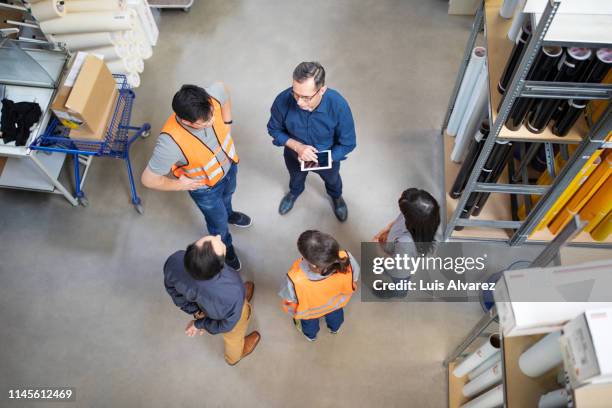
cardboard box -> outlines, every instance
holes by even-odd
[[[572,320],[563,327],[561,344],[564,363],[565,368],[569,375],[571,386],[575,388],[588,383],[599,383],[612,382],[612,308],[605,309],[591,309]]]
[[[612,400],[612,383],[607,384],[594,384],[583,386],[574,390],[574,402],[576,408],[610,408],[610,400]]]
[[[107,121],[107,110],[109,105],[117,95],[117,85],[111,73],[104,62],[96,57],[85,53],[78,53],[70,69],[51,106],[52,110],[64,126],[76,131],[81,139],[99,140],[104,135],[100,131]]]
[[[589,309],[612,307],[612,260],[608,260],[579,265],[506,271],[496,285],[494,296],[503,334],[507,337],[545,333],[561,329],[565,323]]]
[[[102,140],[104,139],[114,113],[114,109],[116,106],[119,95],[117,89],[115,89],[112,98],[107,103],[102,112],[102,117],[103,119],[99,124],[97,128],[90,131],[86,129],[71,129],[68,136],[73,139],[92,141],[93,140]]]

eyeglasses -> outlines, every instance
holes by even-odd
[[[301,100],[308,103],[309,102],[318,94],[321,89],[320,87],[312,96],[305,96],[299,95],[292,90],[292,94],[295,100],[298,102]]]

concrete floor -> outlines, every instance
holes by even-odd
[[[297,334],[281,311],[276,293],[284,273],[297,254],[294,242],[301,231],[314,227],[334,234],[343,245],[359,256],[359,246],[396,215],[396,197],[408,186],[424,187],[440,197],[439,127],[472,21],[467,17],[448,17],[446,1],[346,0],[299,2],[198,0],[190,13],[164,11],[155,56],[147,62],[136,102],[134,123],[151,122],[154,136],[133,146],[135,173],[140,174],[154,146],[156,133],[170,112],[171,97],[182,83],[206,84],[223,79],[233,91],[235,139],[242,159],[234,205],[254,217],[252,229],[234,231],[234,240],[244,263],[243,277],[256,280],[254,328],[264,337],[255,353],[231,369],[222,359],[222,339],[218,336],[187,338],[182,331],[189,318],[173,306],[163,287],[161,267],[167,256],[203,235],[204,221],[187,194],[151,192],[138,185],[146,210],[144,217],[135,213],[128,200],[128,185],[122,161],[95,160],[86,186],[90,207],[73,208],[59,196],[0,189],[0,324],[0,388],[61,385],[76,387],[77,407],[254,407],[319,406],[444,407],[446,395],[445,373],[440,363],[481,315],[477,304],[373,304],[352,300],[341,335],[333,336],[323,332],[313,345]],[[288,183],[281,150],[271,144],[265,127],[271,102],[279,91],[290,85],[291,70],[299,61],[318,59],[328,70],[328,84],[349,99],[356,122],[359,146],[341,168],[350,215],[347,224],[336,222],[319,179],[311,176],[309,186],[291,213],[283,218],[275,212]],[[533,250],[510,249],[499,262],[532,255]],[[374,177],[367,175],[372,168],[379,173]]]

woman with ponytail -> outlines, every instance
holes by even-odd
[[[319,330],[319,318],[324,317],[329,331],[333,334],[337,333],[344,320],[343,307],[347,304],[356,288],[356,283],[359,277],[359,266],[355,259],[348,251],[341,249],[337,241],[330,235],[314,230],[308,230],[301,234],[297,241],[298,250],[302,256],[294,262],[279,294],[283,299],[283,309],[292,316],[297,329],[310,341],[315,341]]]

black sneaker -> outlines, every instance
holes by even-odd
[[[348,210],[345,202],[343,198],[339,197],[340,198],[332,198],[332,201],[334,213],[338,220],[342,222],[346,221],[346,220],[348,216]]]
[[[283,198],[280,203],[279,208],[278,210],[281,215],[283,215],[287,213],[292,209],[297,197],[290,193],[287,193]]]
[[[240,212],[234,211],[229,215],[228,219],[228,223],[242,228],[246,228],[250,226],[252,223],[252,218],[245,214]]]
[[[241,263],[234,249],[233,245],[227,247],[226,250],[225,263],[232,268],[237,271],[240,271],[241,267]]]

